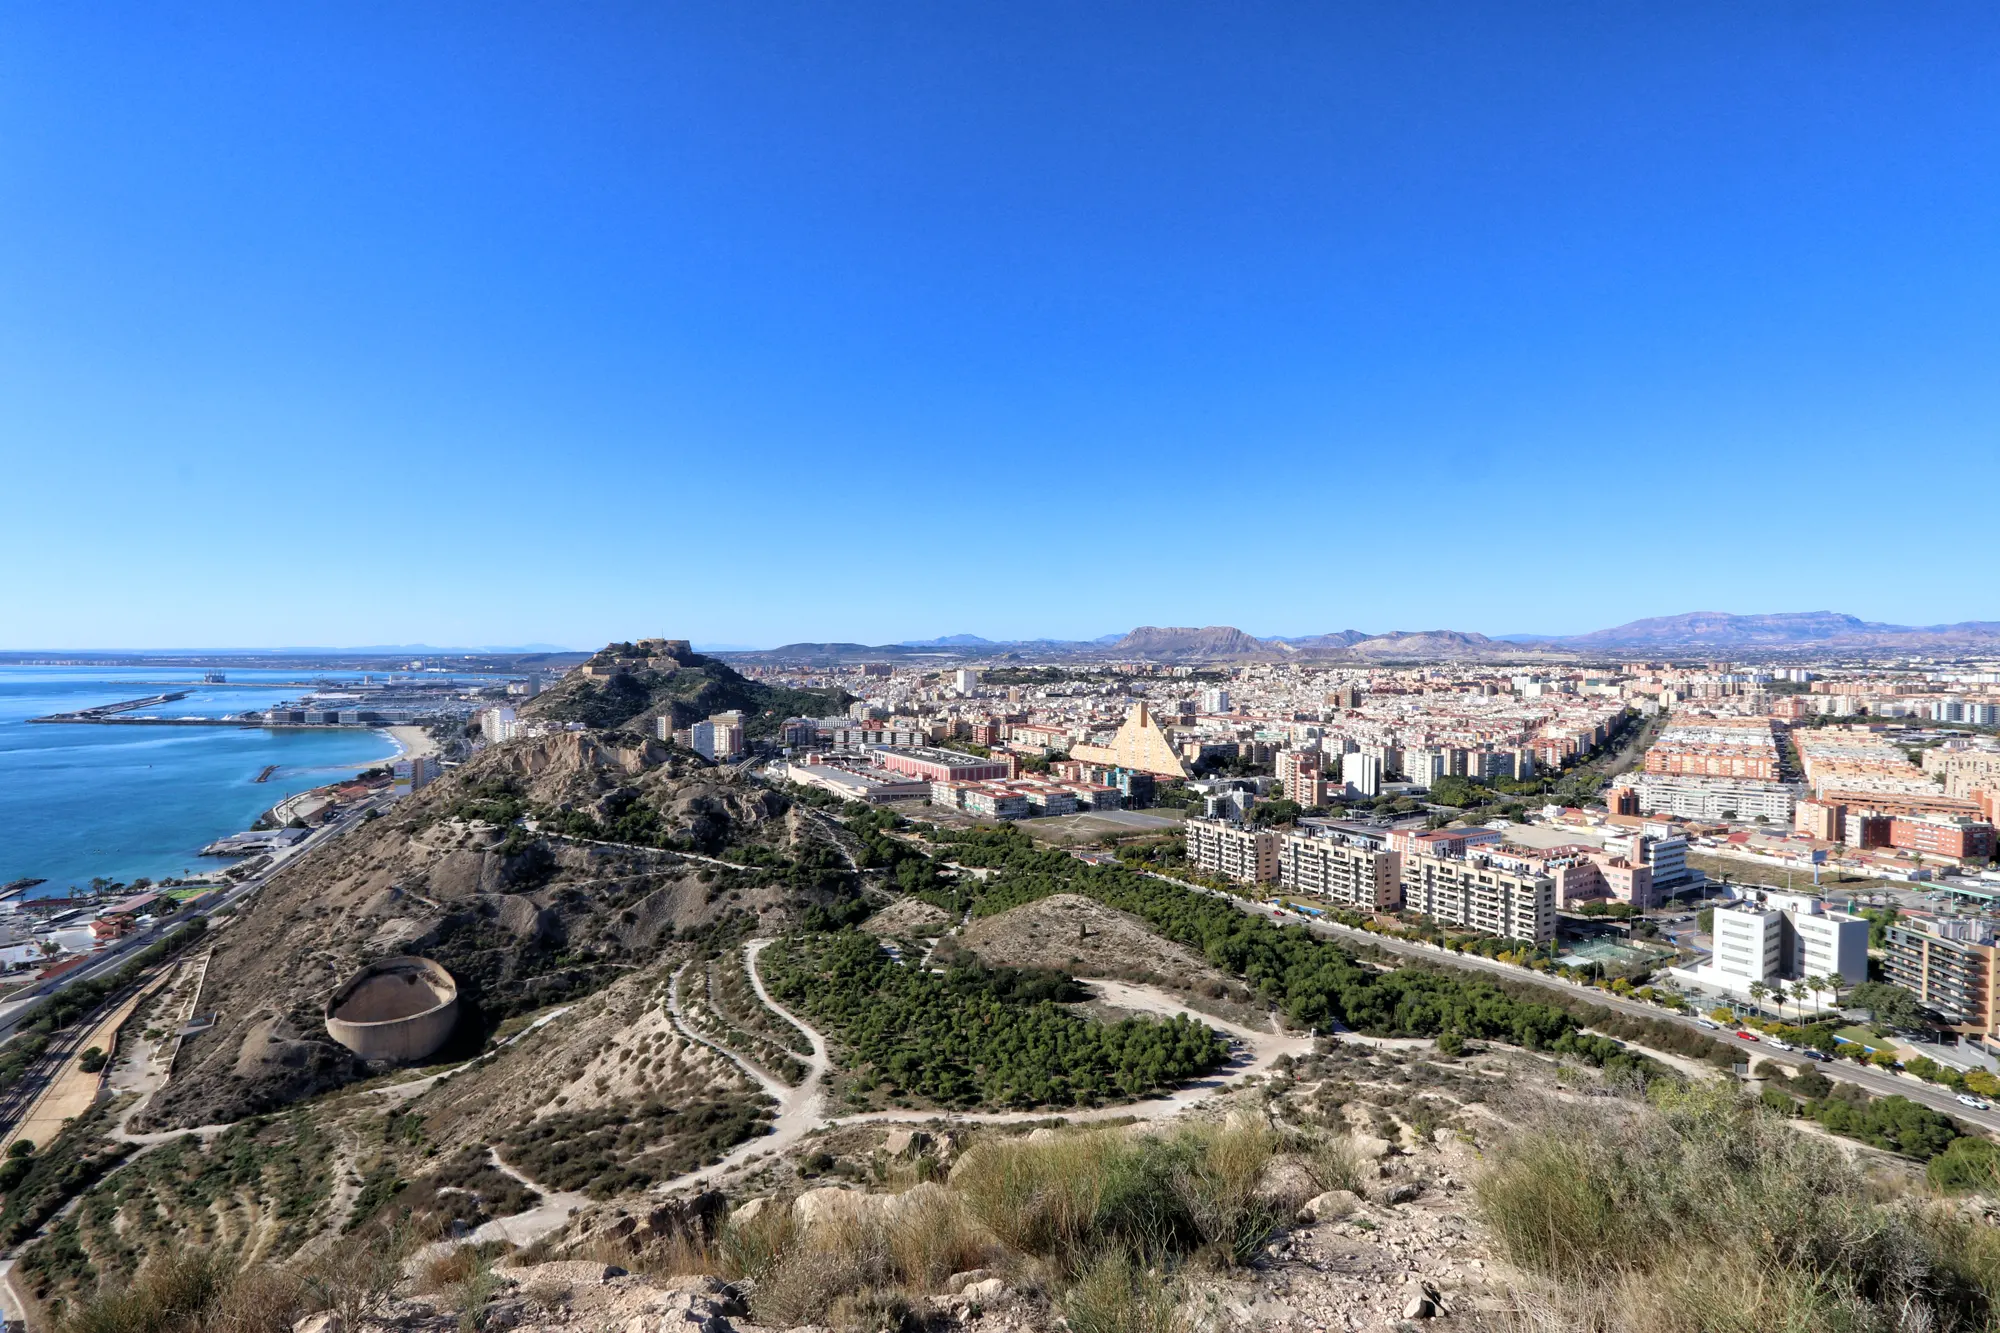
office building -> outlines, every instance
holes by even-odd
[[[1839,977],[1849,985],[1868,979],[1869,922],[1865,918],[1831,910],[1810,895],[1759,889],[1739,903],[1714,909],[1711,961],[1693,969],[1669,969],[1673,976],[1702,985],[1715,986],[1737,995],[1747,995],[1750,982],[1798,981],[1808,977]]]
[[[1189,818],[1185,823],[1186,855],[1189,864],[1206,873],[1247,883],[1273,883],[1277,878],[1279,835],[1274,831],[1253,828],[1222,819]]]
[[[874,761],[879,767],[930,782],[978,782],[1009,778],[1014,775],[1015,763],[1006,759],[990,759],[935,747],[878,749],[874,754]]]

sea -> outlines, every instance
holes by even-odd
[[[259,727],[153,727],[140,725],[30,724],[30,718],[183,689],[194,691],[187,699],[138,711],[140,716],[217,716],[261,709],[310,693],[310,681],[361,680],[361,673],[229,670],[228,684],[203,686],[201,670],[0,665],[0,885],[24,878],[44,879],[27,897],[61,895],[99,879],[116,881],[183,876],[228,863],[197,857],[198,849],[222,836],[247,829],[261,813],[291,794],[345,777],[397,757],[400,748],[386,730],[269,730]]]

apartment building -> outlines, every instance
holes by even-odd
[[[1400,871],[1403,908],[1447,923],[1507,938],[1542,943],[1554,938],[1556,916],[1554,880],[1549,876],[1506,869],[1475,851],[1462,858],[1422,855],[1404,856]]]
[[[1352,832],[1337,826],[1308,827],[1283,834],[1279,840],[1277,882],[1282,889],[1311,894],[1364,911],[1393,909],[1401,902],[1400,855],[1387,849],[1384,837],[1371,831]]]
[[[1993,857],[1995,845],[1994,825],[1963,816],[1927,815],[1923,816],[1899,816],[1890,821],[1889,845],[1895,848],[1962,860],[1982,861]]]
[[[1259,829],[1221,819],[1191,818],[1185,821],[1186,855],[1189,863],[1203,872],[1248,883],[1272,883],[1277,880],[1279,835],[1274,831]]]
[[[1380,795],[1383,769],[1382,760],[1376,755],[1363,752],[1342,755],[1340,776],[1344,787],[1363,796],[1374,797]]]
[[[1918,919],[1905,917],[1888,927],[1884,968],[1888,981],[1912,992],[1926,1005],[1938,1011],[1958,1033],[1985,1038],[1995,1036],[2000,1007],[2000,949],[1996,949],[1993,922],[1977,918]]]
[[[1799,789],[1792,784],[1744,779],[1641,773],[1622,780],[1637,795],[1638,814],[1662,814],[1687,819],[1709,820],[1732,819],[1748,822],[1761,817],[1771,824],[1786,826],[1793,821]]]
[[[1281,752],[1275,759],[1275,773],[1282,785],[1285,796],[1303,807],[1319,806],[1324,803],[1323,755],[1317,750],[1301,749]]]

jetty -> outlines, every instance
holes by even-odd
[[[194,691],[182,690],[100,705],[85,709],[28,719],[35,723],[87,723],[111,720],[122,714],[142,709],[180,701],[189,697]]]

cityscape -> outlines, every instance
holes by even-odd
[[[140,5],[0,6],[0,542],[0,1333],[1995,1333],[2000,1319],[2000,620],[1987,485],[2000,458],[2000,10],[1956,0],[1887,5],[1053,4]]]

